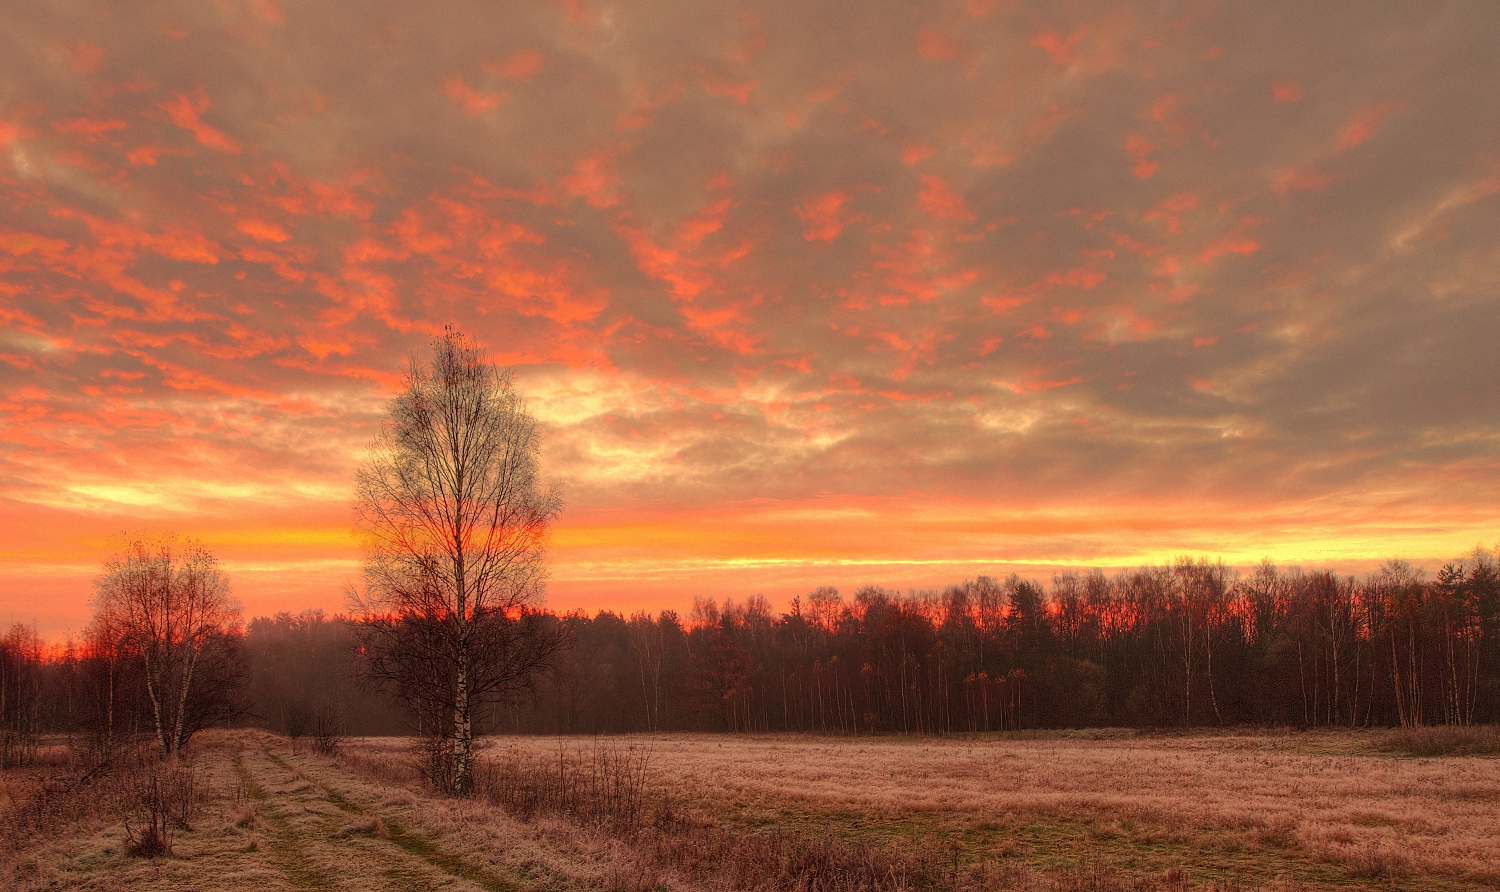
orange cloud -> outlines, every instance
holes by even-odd
[[[202,121],[200,116],[210,108],[211,104],[204,89],[200,86],[192,97],[180,92],[172,99],[157,107],[166,112],[170,120],[179,127],[190,132],[200,145],[237,155],[241,151],[239,143],[220,130]]]
[[[104,56],[104,49],[96,44],[85,41],[81,41],[74,46],[69,62],[78,74],[95,74],[101,69]]]
[[[1294,80],[1287,79],[1276,82],[1272,86],[1272,92],[1274,99],[1277,103],[1286,104],[1298,102],[1304,98],[1304,90],[1301,84]]]
[[[1345,123],[1339,132],[1335,146],[1335,151],[1342,153],[1363,143],[1375,135],[1381,123],[1392,114],[1405,108],[1405,103],[1395,100],[1386,100],[1365,108]]]
[[[251,7],[264,21],[281,27],[286,24],[285,16],[275,0],[252,0]]]
[[[1335,178],[1333,174],[1327,172],[1311,171],[1294,168],[1285,168],[1277,173],[1271,183],[1271,190],[1280,197],[1291,193],[1320,191],[1328,186]]]
[[[503,92],[489,93],[479,91],[469,86],[460,75],[452,75],[445,82],[444,93],[468,115],[475,116],[498,107],[507,98]]]
[[[1058,286],[1064,285],[1078,287],[1086,291],[1092,289],[1101,283],[1107,278],[1107,274],[1097,270],[1074,268],[1061,273],[1049,273],[1044,279],[1049,285]]]
[[[518,51],[502,62],[482,63],[482,69],[488,73],[495,74],[517,81],[528,82],[547,65],[547,56],[537,50],[528,48]]]
[[[1065,66],[1071,65],[1079,60],[1078,46],[1088,33],[1087,29],[1080,29],[1066,36],[1061,35],[1055,31],[1047,31],[1038,34],[1031,39],[1030,44],[1045,51],[1054,63]]]
[[[1136,179],[1148,179],[1156,173],[1160,166],[1157,162],[1149,160],[1148,155],[1156,149],[1142,134],[1133,133],[1128,135],[1123,145],[1123,149],[1131,159],[1133,163],[1131,170]]]
[[[842,212],[848,198],[847,193],[842,191],[828,193],[810,198],[794,209],[796,213],[806,226],[804,237],[807,241],[819,241],[832,242],[842,233],[845,223]]]
[[[236,220],[236,229],[250,236],[258,241],[279,243],[287,241],[290,237],[283,227],[275,223],[261,219],[251,218]]]
[[[134,147],[127,155],[128,162],[134,166],[155,166],[159,156],[186,155],[193,154],[189,151],[167,147],[148,145]]]
[[[559,183],[566,193],[574,197],[583,197],[592,207],[603,208],[613,206],[619,199],[616,189],[620,182],[619,176],[612,171],[613,152],[605,152],[584,158],[576,163],[572,173],[562,178]]]
[[[1175,234],[1180,232],[1181,216],[1197,208],[1200,203],[1200,196],[1194,192],[1180,192],[1163,199],[1146,212],[1145,219],[1162,219],[1167,223],[1168,231]]]
[[[918,144],[913,144],[906,147],[902,150],[902,158],[903,162],[909,165],[915,165],[931,157],[934,153],[934,148],[930,146]]]
[[[976,215],[968,208],[963,196],[956,192],[945,180],[935,175],[925,175],[921,177],[923,188],[918,197],[918,204],[925,212],[942,219],[969,221],[976,219]]]
[[[116,130],[124,129],[129,126],[127,122],[118,119],[102,120],[97,120],[86,118],[76,118],[68,120],[51,122],[53,129],[60,134],[81,136],[91,140],[96,139],[103,134]]]
[[[1258,241],[1242,236],[1228,235],[1216,240],[1203,250],[1199,257],[1200,261],[1206,263],[1229,254],[1246,255],[1259,251],[1260,247]]]
[[[957,58],[959,52],[958,45],[955,40],[946,34],[932,27],[924,27],[919,31],[918,40],[918,49],[921,56],[931,61],[950,61]]]
[[[702,86],[707,94],[733,99],[736,104],[743,106],[748,105],[754,92],[760,85],[758,81],[738,81],[707,78]]]

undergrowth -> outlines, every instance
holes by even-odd
[[[0,813],[0,838],[14,851],[39,836],[53,836],[79,826],[117,820],[123,822],[129,855],[151,858],[171,853],[172,838],[178,829],[188,829],[208,791],[194,766],[185,761],[173,765],[160,761],[147,749],[125,750],[108,764],[81,772],[61,770],[40,778],[32,785],[12,792],[12,805]]]
[[[1399,729],[1387,732],[1378,747],[1383,751],[1423,757],[1500,755],[1500,727],[1443,725]]]

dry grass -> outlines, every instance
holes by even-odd
[[[1109,735],[947,739],[669,736],[655,739],[652,760],[653,783],[677,790],[682,801],[702,813],[750,826],[826,826],[918,842],[938,832],[960,836],[971,851],[1007,850],[1046,857],[1062,847],[1061,861],[1085,843],[1139,862],[1139,850],[1176,854],[1207,864],[1241,864],[1271,876],[1299,861],[1337,865],[1358,877],[1437,876],[1489,884],[1500,880],[1500,763],[1483,758],[1394,759],[1372,753],[1384,734],[1343,733],[1152,737]],[[558,745],[552,739],[517,738],[506,745],[543,753]],[[1177,867],[1158,857],[1152,867]]]
[[[1385,751],[1423,757],[1500,755],[1500,728],[1492,726],[1430,726],[1389,731],[1380,742],[1380,748]]]
[[[559,741],[555,751],[544,754],[514,745],[481,761],[477,768],[476,792],[487,801],[526,821],[540,814],[560,815],[588,826],[609,826],[618,830],[634,830],[649,822],[659,822],[671,814],[671,801],[658,787],[649,785],[651,745],[625,741],[594,742],[588,746]]]
[[[76,813],[54,831],[15,840],[0,863],[0,889],[259,889],[328,888],[377,892],[412,889],[687,890],[1117,890],[1402,888],[1407,889],[1495,889],[1500,813],[1500,761],[1465,757],[1434,760],[1377,754],[1383,736],[1358,734],[1143,737],[1120,735],[966,740],[679,736],[599,740],[507,738],[486,741],[481,756],[481,795],[463,802],[429,794],[409,741],[351,739],[338,757],[294,751],[286,740],[249,732],[204,735],[192,762],[204,794],[189,828],[176,827],[171,858],[131,859],[119,819]]]

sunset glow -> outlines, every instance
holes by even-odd
[[[354,471],[408,362],[450,323],[511,367],[545,429],[545,466],[567,503],[551,537],[551,608],[687,610],[694,595],[768,595],[778,606],[816,586],[938,587],[974,576],[1133,565],[1188,554],[1364,571],[1397,556],[1429,569],[1500,536],[1500,75],[1495,4],[1030,4],[985,0],[915,5],[502,3],[467,6],[161,2],[18,5],[4,13],[0,53],[0,620],[34,623],[52,640],[82,629],[100,565],[125,530],[172,530],[203,540],[221,559],[248,614],[343,606],[361,559],[350,506]]]

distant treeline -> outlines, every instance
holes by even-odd
[[[498,719],[510,731],[582,733],[657,730],[950,733],[1027,728],[1216,726],[1379,726],[1490,723],[1500,718],[1500,576],[1491,555],[1480,551],[1467,561],[1447,566],[1430,582],[1399,561],[1362,580],[1325,573],[1284,572],[1267,563],[1243,577],[1221,563],[1188,560],[1106,576],[1102,572],[1058,574],[1049,588],[1015,576],[999,582],[985,577],[940,591],[896,592],[865,586],[847,600],[831,587],[813,591],[779,615],[758,596],[740,604],[700,598],[686,624],[676,614],[559,616],[574,641],[536,697],[513,705]]]
[[[758,595],[742,603],[698,598],[690,615],[542,614],[542,621],[559,625],[569,643],[532,692],[491,709],[483,720],[488,729],[526,733],[595,733],[673,730],[934,733],[1097,726],[1401,726],[1500,722],[1500,573],[1492,556],[1481,551],[1427,579],[1399,561],[1364,579],[1262,566],[1243,576],[1222,564],[1192,559],[1105,576],[1102,572],[1057,574],[1049,587],[1015,576],[999,581],[984,577],[940,591],[897,592],[865,586],[846,599],[835,589],[820,587],[779,613]],[[358,627],[349,619],[308,612],[261,617],[210,642],[202,706],[186,705],[189,730],[228,720],[259,724],[297,737],[334,722],[350,734],[405,733],[404,711],[362,679]],[[49,648],[22,626],[0,639],[0,765],[15,764],[43,733],[128,735],[148,733],[151,713],[136,655],[104,637]]]

